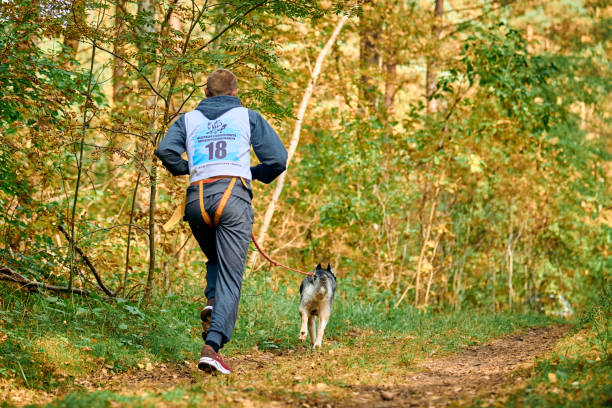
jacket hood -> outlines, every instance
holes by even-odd
[[[238,107],[242,106],[240,99],[236,97],[229,95],[220,95],[218,96],[210,97],[205,99],[200,102],[196,109],[205,115],[208,119],[213,120],[220,116],[229,110]]]

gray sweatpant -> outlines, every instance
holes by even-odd
[[[207,266],[205,295],[208,299],[215,298],[211,321],[206,340],[214,342],[221,347],[230,340],[236,322],[243,276],[247,254],[251,238],[253,219],[253,213],[250,201],[244,200],[244,194],[237,193],[231,196],[227,203],[217,227],[213,229],[204,223],[201,214],[199,199],[187,203],[185,216],[198,243],[208,259]],[[222,192],[204,196],[204,206],[208,214],[212,217],[222,196]],[[237,183],[233,190],[245,188]]]

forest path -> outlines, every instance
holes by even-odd
[[[44,396],[39,393],[35,401],[26,397],[24,402],[45,403],[72,391],[99,392],[105,390],[113,393],[104,396],[111,406],[162,406],[175,407],[194,406],[281,407],[389,407],[402,406],[429,407],[462,406],[478,398],[485,402],[492,402],[524,383],[536,358],[550,352],[558,340],[568,333],[570,326],[553,325],[546,327],[532,328],[494,339],[483,345],[469,347],[458,353],[441,357],[430,357],[418,362],[406,361],[402,356],[410,342],[410,336],[380,345],[376,350],[360,340],[371,339],[372,333],[355,333],[355,344],[351,346],[329,347],[321,352],[313,352],[305,347],[277,354],[256,350],[246,354],[226,359],[236,372],[231,376],[209,375],[200,372],[192,361],[177,365],[160,363],[143,365],[141,369],[116,374],[102,366],[97,373],[75,380],[76,389],[59,390],[58,394]]]
[[[338,406],[390,407],[395,406],[441,407],[451,404],[462,405],[479,398],[485,402],[492,403],[502,394],[521,385],[529,376],[536,358],[550,351],[558,340],[568,333],[569,326],[548,326],[550,327],[531,328],[521,332],[494,339],[485,345],[469,347],[458,354],[444,358],[427,359],[418,365],[419,370],[406,373],[399,383],[385,387],[360,386],[353,389],[358,393],[355,399],[338,404]]]

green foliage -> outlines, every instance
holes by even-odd
[[[338,114],[333,108],[324,123],[334,123],[332,129],[313,124],[313,141],[301,148],[305,160],[300,161],[297,190],[315,193],[320,227],[354,251],[345,254],[358,265],[355,269],[380,281],[391,280],[393,289],[398,297],[411,282],[393,282],[394,277],[408,274],[413,280],[420,263],[418,254],[424,246],[424,258],[437,272],[432,276],[436,303],[443,308],[445,304],[497,305],[508,301],[508,239],[513,236],[513,269],[521,268],[512,278],[519,292],[513,300],[533,307],[549,294],[562,292],[574,304],[584,304],[583,274],[570,272],[583,267],[598,285],[608,281],[600,266],[607,262],[599,244],[607,239],[609,227],[595,219],[610,204],[610,195],[602,164],[610,159],[603,138],[588,142],[575,106],[604,100],[609,93],[612,73],[605,57],[530,52],[523,33],[507,24],[471,25],[457,60],[449,61],[438,83],[435,97],[442,109],[433,113],[425,112],[422,104],[413,104],[403,119],[396,123],[385,110],[364,117],[361,111]],[[331,257],[329,240],[313,240],[308,249]],[[307,208],[300,195],[288,196],[287,203]],[[435,210],[429,226],[429,211],[432,205]],[[409,298],[415,298],[414,290],[408,288]],[[429,227],[432,233],[427,241],[425,237]],[[437,241],[441,249],[433,251]]]
[[[0,364],[3,376],[19,378],[30,387],[41,388],[56,388],[62,380],[52,377],[59,363],[47,360],[53,349],[41,348],[55,343],[69,345],[65,353],[84,360],[74,363],[77,372],[87,370],[88,364],[94,361],[112,366],[115,371],[122,371],[134,366],[144,359],[179,362],[196,352],[196,340],[191,331],[198,313],[196,304],[173,297],[162,300],[153,311],[144,313],[139,305],[120,299],[113,305],[99,299],[74,299],[51,296],[14,294],[9,287],[1,285],[2,298],[0,318],[3,330],[8,336],[8,340],[0,344],[1,351]]]
[[[59,56],[35,46],[35,41],[65,22],[58,10],[37,10],[38,2],[31,0],[18,0],[3,4],[0,10],[0,21],[4,22],[0,35],[0,48],[4,50],[0,57],[0,81],[3,85],[0,90],[0,123],[8,135],[14,135],[17,130],[24,126],[36,130],[42,130],[49,126],[57,126],[62,117],[75,104],[82,102],[82,95],[86,87],[86,73],[67,70]]]

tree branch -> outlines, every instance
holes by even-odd
[[[40,288],[53,291],[60,292],[77,294],[83,296],[90,296],[90,292],[86,290],[81,289],[56,286],[34,281],[29,279],[18,273],[6,267],[0,267],[0,281],[8,281],[18,283],[24,287],[31,291],[38,292]]]
[[[133,69],[147,84],[150,89],[159,97],[163,100],[166,101],[165,97],[161,95],[146,76],[142,73],[140,69],[128,60],[114,52],[99,46],[97,43],[96,47],[102,51],[103,51],[125,63]]]
[[[237,18],[220,32],[216,35],[196,51],[201,51],[222,36],[226,31],[230,29],[234,26],[245,17],[253,11],[260,7],[264,5],[268,0],[265,0],[252,7],[248,10],[239,18]]]
[[[91,271],[101,289],[110,297],[114,297],[117,295],[107,288],[102,281],[100,276],[88,256],[83,253],[82,249],[75,245],[74,247],[77,252]],[[68,242],[72,244],[72,240],[64,228],[59,224],[57,227],[59,231],[63,233]]]

